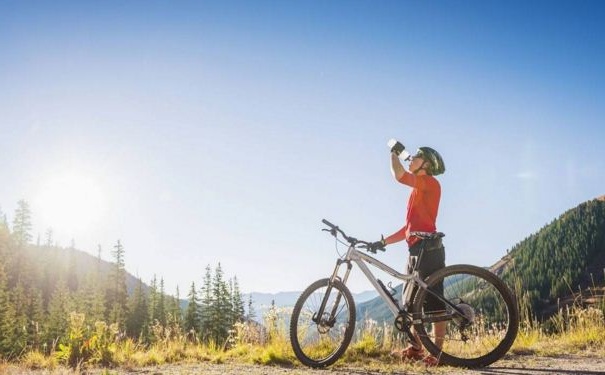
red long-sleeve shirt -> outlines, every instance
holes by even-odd
[[[386,238],[386,243],[389,244],[401,241],[405,239],[410,247],[414,245],[419,239],[409,234],[414,231],[431,232],[436,232],[436,222],[441,193],[441,188],[439,183],[433,176],[427,175],[414,175],[406,171],[398,181],[413,188],[407,206],[406,223],[404,227]]]

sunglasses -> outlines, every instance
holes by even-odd
[[[422,155],[421,154],[417,154],[415,155],[409,155],[403,160],[407,161],[411,161],[417,158],[422,158]]]

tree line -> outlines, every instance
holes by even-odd
[[[187,307],[182,309],[178,286],[175,296],[168,295],[164,289],[164,279],[154,276],[148,287],[140,278],[130,287],[124,261],[125,248],[119,239],[111,250],[112,263],[101,260],[101,249],[99,245],[97,258],[85,255],[75,249],[73,243],[71,248],[63,248],[53,245],[52,230],[47,231],[45,244],[32,244],[31,212],[27,202],[21,199],[17,206],[11,228],[5,214],[0,209],[0,357],[11,359],[33,350],[51,352],[68,339],[71,312],[83,314],[86,325],[93,327],[98,321],[112,324],[119,332],[119,336],[132,339],[143,345],[151,344],[160,336],[184,332],[190,340],[221,345],[225,343],[234,324],[254,317],[251,299],[246,313],[237,277],[226,279],[220,263],[214,269],[207,265],[199,290],[193,282],[189,290]]]
[[[504,270],[502,277],[511,285],[516,285],[522,304],[538,313],[561,297],[570,295],[583,289],[603,284],[605,269],[605,201],[595,199],[584,203],[568,211],[535,233],[513,247],[509,253],[513,263]]]

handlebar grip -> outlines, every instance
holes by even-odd
[[[323,223],[333,229],[334,228],[336,228],[336,226],[325,219],[322,219],[322,223]]]

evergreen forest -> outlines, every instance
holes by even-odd
[[[568,211],[513,247],[507,255],[508,262],[500,271],[503,279],[515,287],[522,306],[526,306],[538,316],[554,311],[559,300],[569,295],[578,294],[587,289],[597,290],[604,285],[605,267],[605,200],[600,198],[583,203]]]
[[[102,261],[100,247],[97,258],[74,249],[55,246],[50,228],[43,239],[32,245],[32,215],[28,203],[22,200],[18,204],[11,227],[4,212],[0,211],[0,359],[17,359],[25,353],[34,351],[48,354],[63,347],[73,338],[74,319],[78,325],[99,330],[111,330],[119,337],[130,338],[139,345],[150,345],[160,337],[165,337],[181,332],[190,340],[220,346],[226,343],[234,323],[253,318],[252,308],[245,314],[244,304],[236,276],[227,280],[219,263],[214,269],[207,265],[198,288],[194,282],[188,287],[186,308],[182,309],[178,287],[174,296],[164,291],[164,279],[155,277],[148,285],[126,272],[124,261],[125,248],[118,239],[110,251],[112,262]]]

